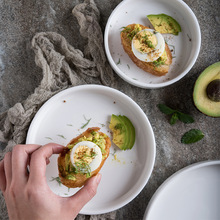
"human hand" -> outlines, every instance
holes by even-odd
[[[75,195],[66,198],[56,195],[52,192],[47,184],[45,174],[46,170],[46,166],[49,162],[49,159],[52,154],[58,154],[63,150],[63,146],[51,143],[43,146],[37,145],[16,145],[12,152],[8,152],[0,163],[0,189],[2,192],[6,202],[9,218],[15,220],[39,220],[44,219],[50,220],[61,219],[65,220],[74,219],[85,204],[95,196],[98,185],[101,179],[101,175],[99,174],[89,180],[83,188],[78,191]],[[29,164],[29,172],[28,174],[27,167]]]

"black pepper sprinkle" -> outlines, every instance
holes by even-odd
[[[66,103],[66,100],[63,100],[64,103]]]

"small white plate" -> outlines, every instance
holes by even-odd
[[[188,73],[194,64],[198,56],[201,43],[201,36],[199,24],[193,12],[184,1],[180,0],[124,0],[116,7],[109,18],[106,26],[104,39],[106,55],[112,67],[119,76],[130,84],[143,88],[159,88],[170,85],[179,80]],[[182,29],[178,36],[176,36],[169,34],[163,34],[164,37],[173,55],[173,62],[168,73],[164,76],[158,77],[144,71],[136,66],[124,51],[121,42],[120,36],[121,28],[129,24],[138,23],[153,28],[146,16],[150,14],[160,14],[162,13],[169,15],[176,19],[180,25]]]
[[[158,189],[152,198],[147,208],[144,216],[144,220],[189,220],[220,220],[220,160],[217,161],[210,161],[197,163],[184,168],[173,175],[164,182]]]
[[[59,93],[46,102],[37,113],[30,126],[27,137],[26,143],[39,144],[43,145],[49,142],[54,142],[59,144],[66,145],[70,140],[86,130],[87,128],[96,126],[100,127],[102,131],[111,137],[110,131],[108,127],[110,120],[112,114],[119,114],[126,115],[132,122],[136,130],[136,141],[134,147],[130,150],[126,151],[122,151],[112,144],[110,154],[101,170],[102,179],[95,197],[82,209],[80,213],[85,214],[101,214],[115,210],[123,206],[136,197],[146,184],[151,174],[154,165],[156,149],[154,135],[150,124],[146,116],[139,106],[130,98],[117,90],[107,87],[96,85],[84,85],[71,88],[63,91]],[[74,194],[79,189],[69,189],[61,184],[61,186],[55,181],[51,181],[53,177],[58,177],[57,155],[53,155],[50,160],[51,162],[47,167],[46,176],[48,184],[53,192],[61,196],[69,196]],[[87,126],[81,129],[82,126],[86,124],[88,119],[91,119]]]

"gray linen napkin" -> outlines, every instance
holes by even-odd
[[[45,101],[46,101],[55,94],[66,88],[82,84],[91,83],[101,84],[114,87],[115,83],[112,70],[107,62],[103,47],[103,35],[99,23],[100,16],[99,11],[93,0],[85,0],[84,3],[76,5],[72,12],[77,19],[80,26],[80,34],[87,42],[84,53],[81,51],[68,44],[64,37],[54,32],[38,33],[32,38],[32,47],[35,53],[35,59],[36,65],[42,69],[43,77],[41,83],[29,97],[21,103],[17,103],[7,111],[1,114],[0,115],[0,141],[7,143],[6,147],[0,154],[0,160],[4,157],[5,153],[12,150],[13,146],[21,143],[25,143],[26,134],[31,121],[36,113]],[[94,220],[99,219],[115,219],[115,212],[109,213],[108,214],[88,217],[89,216],[78,215],[77,219],[90,219]],[[0,193],[0,219],[4,220],[8,218],[6,206],[2,193]]]

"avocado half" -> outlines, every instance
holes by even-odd
[[[194,103],[198,110],[205,114],[209,116],[216,117],[220,117],[220,101],[217,101],[216,94],[219,95],[220,93],[220,84],[213,83],[214,82],[218,82],[220,79],[220,62],[218,62],[213,64],[208,67],[201,73],[196,81],[194,86],[193,97]],[[214,99],[210,98],[210,95],[210,94],[207,94],[207,88],[213,85],[215,84],[215,89],[214,87],[212,91],[215,93],[211,94],[212,97],[213,95]]]
[[[155,30],[161,33],[168,33],[176,35],[178,35],[180,31],[181,33],[181,27],[177,21],[172,17],[168,15],[164,14],[149,14],[151,15],[147,15],[147,17],[153,26]]]

